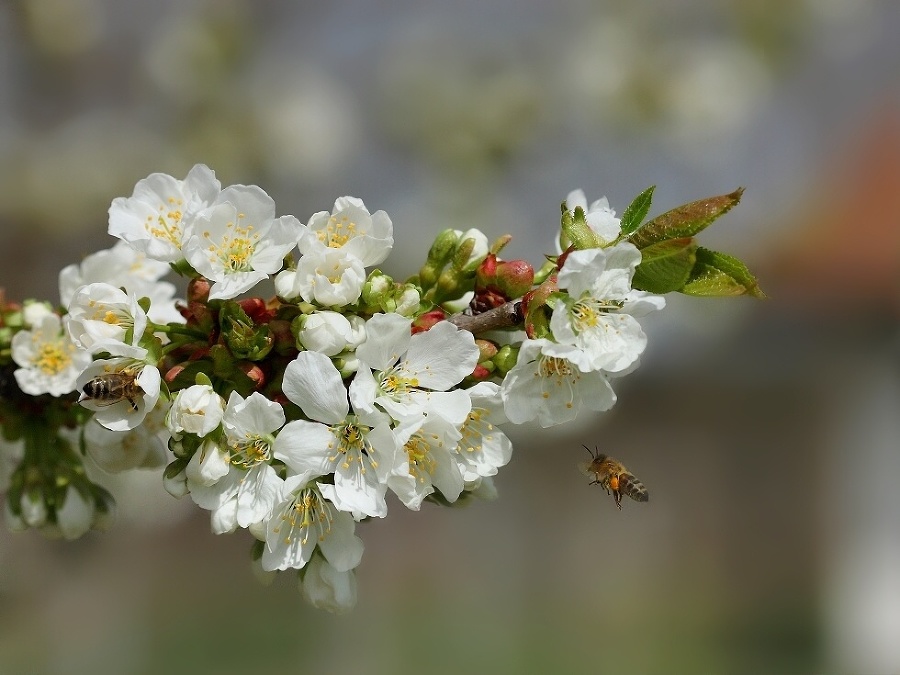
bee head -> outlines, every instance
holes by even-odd
[[[607,455],[600,453],[596,446],[594,450],[592,450],[587,446],[583,444],[583,447],[588,451],[591,456],[593,462],[601,462],[607,458]]]

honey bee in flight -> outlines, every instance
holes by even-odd
[[[92,400],[102,405],[112,405],[124,400],[130,403],[132,411],[137,411],[138,406],[136,400],[145,393],[137,382],[137,374],[131,370],[121,370],[98,375],[86,383],[82,389],[84,397]]]
[[[623,509],[621,503],[622,496],[626,495],[635,501],[647,502],[650,497],[644,484],[631,473],[618,461],[597,451],[592,451],[587,446],[583,446],[591,455],[592,461],[584,463],[583,468],[586,474],[594,478],[590,484],[599,484],[607,493],[612,495],[619,510]]]

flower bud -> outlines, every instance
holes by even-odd
[[[515,365],[518,358],[519,348],[508,345],[504,345],[493,358],[492,361],[495,367],[495,374],[504,377]]]
[[[354,375],[359,370],[359,361],[354,352],[345,355],[336,357],[331,360],[337,369],[342,379],[347,379]]]
[[[361,295],[363,302],[367,305],[380,306],[383,296],[393,291],[394,285],[393,279],[379,270],[374,270],[369,275],[364,284]]]
[[[519,298],[530,290],[534,281],[534,269],[528,262],[523,260],[501,261],[492,253],[486,256],[476,272],[476,295],[484,291],[492,291],[502,296],[507,300]]]
[[[211,285],[209,281],[201,276],[190,280],[187,286],[186,297],[188,303],[196,303],[207,304],[209,297],[209,293]]]
[[[493,369],[491,362],[488,361],[486,364],[477,364],[470,375],[468,377],[474,380],[485,380],[491,376]]]
[[[30,527],[40,527],[46,522],[47,516],[47,508],[43,493],[37,486],[22,494],[20,503],[22,520]]]
[[[446,314],[442,309],[436,308],[417,317],[414,321],[412,327],[412,334],[425,332],[437,323],[446,319]]]
[[[184,471],[187,480],[193,484],[208,487],[214,484],[228,473],[230,469],[229,455],[216,443],[210,439],[206,439],[191,458]]]
[[[437,235],[427,257],[427,263],[435,265],[439,265],[442,267],[447,264],[455,252],[459,239],[459,232],[451,229],[446,229]]]
[[[173,435],[185,432],[201,437],[208,435],[220,424],[224,413],[224,400],[208,385],[194,385],[178,392],[166,417],[166,424],[169,430]]]
[[[220,323],[223,337],[233,355],[239,359],[261,360],[270,352],[274,344],[274,336],[267,325],[258,325],[244,310],[242,304],[231,301],[224,304],[220,314]],[[247,306],[253,312],[266,318],[271,318],[264,306],[260,307],[261,300],[257,299],[248,299]],[[252,301],[259,300],[259,304]]]
[[[299,297],[299,293],[294,290],[297,273],[296,270],[284,270],[276,275],[274,282],[276,294],[279,298],[286,300],[292,300]]]
[[[534,281],[534,270],[531,264],[524,260],[519,259],[499,263],[497,271],[497,284],[500,290],[510,299],[519,298],[530,290]]]
[[[421,298],[418,289],[411,285],[407,285],[399,288],[395,296],[396,302],[395,312],[408,317],[414,316],[421,304]]]
[[[181,498],[188,494],[186,470],[187,462],[182,459],[178,459],[168,465],[165,470],[163,476],[163,485],[166,491],[175,498]]]
[[[339,571],[320,555],[313,555],[301,573],[299,588],[305,600],[316,607],[337,614],[343,613],[353,608],[357,601],[357,588],[355,572],[353,570]]]
[[[450,228],[441,232],[436,238],[429,251],[425,265],[420,269],[419,280],[423,289],[427,290],[433,287],[437,282],[443,269],[454,254],[458,240],[458,233]]]
[[[252,381],[255,390],[259,390],[265,386],[267,379],[264,371],[256,364],[244,361],[238,364],[238,369]]]
[[[480,355],[478,361],[480,363],[492,359],[499,351],[497,344],[490,340],[482,339],[475,339],[475,343],[479,350]]]
[[[297,339],[305,349],[322,353],[329,357],[337,355],[347,348],[352,338],[352,329],[349,320],[340,313],[332,311],[321,311],[306,315],[301,315]]]
[[[63,537],[70,540],[77,539],[90,529],[94,516],[94,505],[92,500],[85,498],[75,486],[70,484],[66,491],[62,506],[56,510],[56,522]]]
[[[456,269],[466,272],[471,272],[475,271],[489,251],[489,243],[486,235],[476,228],[472,228],[464,232],[457,231],[459,240],[453,259],[453,264]]]
[[[280,356],[287,356],[296,353],[295,338],[291,330],[291,326],[290,322],[284,319],[275,319],[269,322],[268,326],[273,336],[273,351]]]

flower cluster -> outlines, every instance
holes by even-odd
[[[197,164],[183,180],[156,173],[138,182],[131,197],[114,199],[109,210],[109,233],[121,241],[60,273],[61,310],[36,301],[20,306],[0,300],[0,418],[5,434],[25,447],[8,483],[7,516],[12,528],[34,527],[74,538],[107,522],[112,498],[88,477],[76,446],[103,472],[166,466],[162,479],[168,491],[209,511],[214,533],[248,530],[257,540],[256,559],[264,571],[299,570],[300,590],[313,604],[339,612],[355,603],[355,572],[364,551],[356,523],[387,516],[389,501],[417,511],[425,500],[447,505],[494,493],[492,478],[511,458],[512,446],[501,425],[535,420],[545,427],[573,420],[581,408],[605,411],[617,401],[611,382],[636,368],[648,341],[637,319],[664,306],[663,297],[634,287],[643,252],[629,239],[639,207],[630,207],[625,228],[604,199],[589,205],[581,190],[570,193],[564,205],[557,254],[536,272],[526,261],[500,259],[508,235],[492,242],[479,230],[446,230],[437,236],[418,275],[398,283],[378,269],[393,247],[393,224],[385,211],[370,212],[362,200],[347,196],[302,223],[292,215],[277,216],[274,202],[259,186],[221,186],[211,169]],[[184,300],[175,300],[176,287],[162,278],[171,269],[189,279]],[[271,278],[275,297],[260,297],[260,284]]]

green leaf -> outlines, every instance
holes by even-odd
[[[638,229],[649,211],[655,186],[650,186],[638,195],[626,209],[622,216],[621,227],[621,231],[622,235],[628,235]]]
[[[689,203],[675,208],[649,221],[632,233],[629,239],[634,245],[641,249],[657,242],[679,238],[692,237],[704,229],[715,220],[726,213],[739,202],[744,188],[738,188],[734,192]]]
[[[648,246],[642,250],[642,260],[635,272],[633,283],[634,288],[654,293],[667,293],[681,289],[688,280],[696,260],[696,246],[690,237],[659,242]]]
[[[696,263],[689,280],[680,291],[689,295],[707,297],[714,297],[748,295],[758,298],[765,298],[766,294],[760,289],[757,281],[743,262],[732,256],[700,247],[696,252]]]

